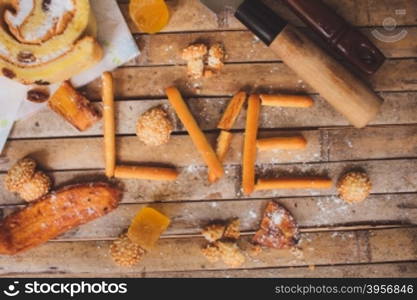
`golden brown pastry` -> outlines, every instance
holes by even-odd
[[[255,245],[251,244],[247,250],[248,254],[252,257],[256,257],[260,255],[261,254],[263,250],[261,246],[257,245]]]
[[[211,224],[207,226],[202,230],[202,234],[207,241],[211,243],[216,241],[222,238],[225,231],[225,226],[221,224]]]
[[[29,202],[35,201],[48,193],[51,187],[51,179],[47,175],[40,171],[37,171],[31,179],[22,185],[18,192],[21,198],[26,201]]]
[[[135,243],[130,240],[126,233],[123,233],[118,239],[114,241],[110,247],[110,254],[114,262],[118,265],[124,267],[131,267],[137,264],[142,258],[145,252],[142,248]]]
[[[13,192],[18,192],[24,183],[28,181],[34,176],[36,168],[36,161],[30,158],[26,157],[18,161],[8,172],[4,180],[5,186],[8,191]]]
[[[193,78],[197,79],[202,77],[204,72],[204,61],[207,54],[207,46],[203,44],[194,44],[184,49],[182,53],[182,57],[187,63],[188,75]]]
[[[218,248],[220,252],[221,257],[224,263],[228,266],[234,268],[239,267],[244,264],[245,260],[245,257],[242,252],[238,246],[235,242],[225,241],[218,241],[214,243]]]
[[[225,52],[223,47],[221,44],[217,43],[210,47],[208,55],[208,64],[209,70],[216,72],[220,71],[223,68],[224,64]]]
[[[284,249],[293,247],[298,243],[299,237],[299,233],[298,226],[294,219],[288,210],[274,201],[272,201],[267,204],[262,221],[261,222],[260,228],[253,237],[253,241],[255,244],[270,248]]]
[[[0,254],[9,255],[14,255],[22,252],[42,244],[76,227],[98,218],[107,214],[118,206],[122,194],[120,190],[106,183],[93,183],[89,184],[77,185],[68,186],[55,192],[49,194],[43,198],[29,206],[21,210],[6,217],[0,224]]]
[[[13,0],[15,8],[17,7],[18,14],[13,14],[10,10],[6,11],[4,18],[9,27],[10,30],[19,41],[26,44],[38,44],[46,41],[56,35],[63,33],[67,26],[74,16],[76,7],[75,8],[73,0],[51,0],[47,1],[33,0]],[[29,11],[29,13],[25,19],[23,13]]]
[[[201,251],[202,253],[209,262],[214,263],[220,260],[221,256],[221,253],[219,248],[214,244],[210,244],[205,247],[206,248],[201,249]]]
[[[73,126],[80,131],[84,131],[88,129],[101,119],[101,114],[88,99],[81,94],[73,87],[69,81],[64,81],[52,97],[48,100],[48,105],[51,109],[62,117]]]
[[[167,113],[160,107],[155,107],[144,113],[139,119],[137,123],[136,129],[136,133],[140,140],[147,145],[152,146],[159,146],[168,143],[170,137],[173,130],[173,126],[171,121]]]
[[[232,239],[237,240],[240,238],[240,219],[238,218],[234,218],[236,219],[231,220],[225,229],[223,237],[228,239]]]
[[[0,75],[16,80],[24,84],[40,84],[44,85],[64,81],[98,63],[104,54],[102,49],[88,29],[95,26],[89,26],[93,21],[89,0],[52,0],[48,1],[38,0],[12,0],[8,5],[6,1],[0,2],[0,16],[4,17],[3,24],[0,28],[0,43],[2,50],[0,54]]]
[[[370,193],[372,188],[372,184],[368,175],[364,172],[349,172],[340,179],[338,183],[338,191],[340,198],[349,203],[356,203],[364,201],[368,197]]]
[[[36,162],[32,159],[27,157],[17,162],[9,171],[5,178],[5,183],[6,189],[12,192],[18,193],[22,199],[28,202],[34,201],[40,198],[48,193],[51,187],[51,179],[47,175],[40,171],[36,171]]]
[[[201,233],[209,243],[205,248],[201,249],[202,253],[208,261],[213,263],[218,261],[221,259],[228,267],[239,267],[245,262],[245,258],[236,241],[240,238],[240,222],[239,218],[234,218],[225,225],[217,223],[206,226]]]

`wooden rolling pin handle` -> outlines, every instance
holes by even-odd
[[[362,81],[356,77],[342,65],[309,39],[307,36],[291,25],[287,25],[277,36],[269,46],[279,57],[307,83],[313,88],[338,111],[346,117],[355,127],[360,128],[364,127],[375,118],[379,111],[382,104],[382,99],[369,87]]]

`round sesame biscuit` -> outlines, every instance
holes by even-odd
[[[18,191],[19,194],[22,199],[28,202],[31,202],[37,200],[46,195],[50,191],[51,185],[51,179],[44,173],[38,170],[31,179],[23,184]]]
[[[124,267],[131,267],[137,264],[141,259],[146,252],[139,246],[130,240],[126,233],[123,233],[118,239],[114,241],[110,247],[110,254],[114,262],[118,265]]]
[[[14,165],[10,169],[5,177],[4,182],[6,189],[11,192],[18,192],[22,185],[28,181],[34,176],[36,167],[36,161],[27,157],[20,160]]]
[[[148,111],[143,114],[139,119],[137,123],[136,129],[136,133],[140,140],[147,145],[152,146],[159,146],[168,143],[170,138],[173,127],[172,123],[167,114],[161,107],[155,107]]]
[[[340,198],[349,203],[356,203],[364,201],[369,195],[372,187],[372,184],[368,175],[364,172],[348,172],[339,180],[337,188]]]

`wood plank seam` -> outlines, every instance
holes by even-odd
[[[324,264],[315,266],[315,271],[311,270],[310,267],[303,266],[283,267],[269,267],[246,269],[227,269],[207,270],[197,269],[192,271],[152,272],[139,272],[135,271],[131,272],[125,272],[115,273],[114,276],[107,274],[98,274],[98,277],[102,278],[118,276],[119,277],[140,277],[144,278],[163,277],[185,277],[189,278],[191,273],[200,276],[209,273],[213,274],[217,277],[226,277],[221,273],[232,274],[241,273],[245,274],[245,277],[255,277],[252,275],[247,274],[247,272],[252,272],[251,274],[267,271],[274,272],[274,279],[279,274],[288,271],[294,271],[301,270],[304,272],[308,271],[304,276],[311,274],[311,276],[317,276],[315,272],[316,271],[321,269],[328,270],[328,268],[335,269],[353,269],[351,268],[359,269],[367,267],[374,268],[393,266],[397,266],[402,269],[402,274],[409,274],[413,277],[417,276],[417,261],[412,261],[384,262],[366,263],[344,264]],[[70,273],[60,272],[46,271],[42,273],[26,273],[27,275],[20,273],[12,273],[0,274],[0,278],[9,277],[62,277],[70,275],[74,277],[90,277],[95,275],[88,273]],[[367,272],[361,273],[361,277],[392,277],[392,269],[389,272],[382,276]],[[410,266],[416,268],[413,270],[406,270],[405,266]],[[328,275],[322,277],[334,277],[334,275]],[[410,275],[405,275],[401,277],[410,277]],[[207,277],[214,277],[212,274]]]

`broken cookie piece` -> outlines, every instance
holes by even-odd
[[[215,241],[215,246],[219,249],[221,258],[226,265],[233,268],[239,267],[244,264],[245,260],[245,257],[240,249],[236,243],[237,242],[225,241],[217,241],[216,243]]]
[[[234,218],[236,219],[231,220],[227,226],[224,232],[223,237],[229,239],[238,240],[240,237],[240,219],[238,218]]]
[[[223,224],[211,224],[207,226],[202,230],[202,234],[207,241],[211,243],[212,243],[223,238],[223,234],[224,234],[226,228],[225,227]]]
[[[204,72],[204,61],[208,51],[206,45],[202,44],[195,44],[189,46],[183,50],[182,54],[182,58],[187,62],[188,74],[191,77],[197,79],[202,77]]]
[[[299,239],[299,234],[298,225],[289,211],[282,206],[273,201],[272,201],[267,204],[260,227],[253,238],[253,243],[270,248],[283,249],[291,248],[297,244]]]
[[[247,250],[247,252],[251,257],[255,257],[259,256],[262,252],[263,250],[261,246],[257,245],[255,245],[251,244]]]
[[[224,46],[219,43],[215,43],[209,50],[208,61],[208,65],[209,69],[215,72],[219,71],[223,68],[224,64],[225,55]]]
[[[201,249],[201,251],[202,253],[209,262],[214,263],[220,260],[221,256],[221,254],[220,250],[216,244],[210,244],[205,247],[206,248]]]
[[[202,233],[204,237],[208,242],[212,243],[219,240],[224,239],[238,240],[240,237],[240,218],[234,218],[226,223],[213,223],[203,228]]]
[[[213,263],[218,261],[221,259],[228,267],[240,267],[245,261],[245,257],[242,252],[237,243],[240,236],[240,222],[239,218],[235,218],[226,223],[214,223],[207,226],[203,229],[202,234],[206,240],[210,242],[205,248],[201,249],[201,251],[208,261]]]

